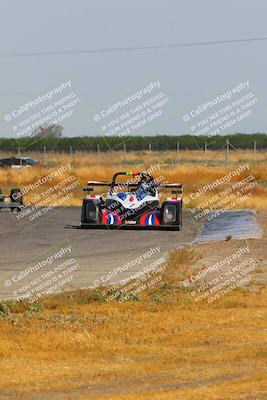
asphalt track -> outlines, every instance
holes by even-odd
[[[185,210],[183,218],[183,226],[181,231],[166,231],[104,230],[79,229],[80,213],[80,207],[57,207],[50,212],[30,222],[26,217],[18,223],[17,216],[7,211],[0,211],[0,218],[1,229],[0,238],[0,298],[6,298],[13,297],[11,293],[44,274],[53,268],[54,264],[40,267],[38,271],[29,273],[26,277],[19,274],[29,266],[33,266],[45,259],[50,255],[57,254],[62,248],[71,247],[71,253],[65,254],[61,257],[60,262],[74,257],[77,261],[78,267],[72,274],[72,280],[61,286],[66,288],[91,287],[95,282],[100,282],[104,280],[108,283],[126,278],[135,272],[166,256],[170,250],[192,242],[195,238],[198,230],[189,212]],[[132,261],[128,269],[111,278],[108,274],[117,268],[123,266]],[[31,283],[32,287],[37,284]],[[146,254],[147,258],[142,257]]]

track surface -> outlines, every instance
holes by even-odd
[[[196,235],[197,229],[189,213],[185,211],[183,219],[183,227],[181,231],[150,231],[96,230],[78,229],[80,218],[80,207],[71,207],[63,208],[59,207],[54,209],[52,215],[46,216],[46,220],[38,219],[30,224],[22,222],[18,225],[12,213],[1,211],[0,216],[1,229],[0,240],[0,297],[10,297],[14,289],[20,287],[17,285],[7,285],[5,280],[12,280],[13,276],[42,260],[49,254],[54,254],[62,247],[71,246],[71,257],[76,257],[80,268],[73,274],[73,279],[69,287],[87,287],[92,286],[94,282],[116,268],[124,265],[147,252],[150,248],[154,249],[160,247],[158,251],[146,260],[142,260],[141,265],[132,265],[129,272],[122,272],[113,280],[119,280],[124,278],[157,260],[161,257],[165,257],[170,250],[192,242]],[[38,277],[39,272],[22,279],[19,285],[25,284],[34,278]],[[42,273],[51,270],[51,265],[42,269]],[[68,260],[70,255],[64,255],[61,260]]]

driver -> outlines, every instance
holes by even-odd
[[[145,177],[141,177],[141,178],[138,184],[138,189],[140,189],[145,192],[149,192],[150,190],[150,186],[146,178]]]
[[[149,194],[153,196],[155,195],[155,190],[154,185],[153,178],[149,177],[145,175],[141,175],[140,177],[140,181],[138,183],[137,193],[145,193],[146,195]]]

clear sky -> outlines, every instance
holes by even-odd
[[[252,91],[257,100],[250,115],[233,125],[227,132],[267,132],[266,112],[267,98],[267,82],[266,78],[267,64],[267,41],[252,41],[207,45],[161,48],[155,46],[267,37],[267,2],[263,0],[223,0],[182,1],[178,0],[112,0],[78,0],[74,1],[64,0],[16,0],[8,1],[0,0],[0,136],[15,137],[12,121],[5,121],[4,116],[22,105],[55,88],[62,82],[71,81],[71,89],[63,93],[75,92],[80,101],[74,106],[72,115],[62,122],[65,136],[101,135],[102,122],[95,122],[93,117],[118,101],[122,100],[146,87],[151,82],[160,82],[160,90],[154,88],[151,96],[163,92],[169,102],[162,107],[162,114],[150,122],[135,130],[136,134],[148,135],[159,134],[179,134],[190,133],[192,123],[183,120],[183,115],[237,86],[239,82],[249,82],[249,87],[233,99]],[[152,46],[148,49],[125,51],[106,51],[82,53],[87,50],[109,50]],[[119,110],[117,116],[140,104],[139,100]],[[229,104],[228,100],[213,108],[205,116]],[[40,109],[37,107],[25,116],[30,116]],[[44,102],[41,108],[52,104],[50,100]]]

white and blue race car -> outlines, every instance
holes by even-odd
[[[81,226],[88,228],[101,228],[106,227],[110,228],[153,229],[180,230],[182,225],[182,199],[176,196],[183,191],[182,183],[158,183],[153,176],[146,172],[129,172],[117,172],[113,177],[112,182],[88,181],[87,187],[82,190],[89,192],[83,199],[81,218]],[[172,189],[172,192],[175,196],[166,200],[161,204],[159,197],[159,189]],[[94,187],[108,186],[109,190],[106,194],[98,195],[92,194]],[[130,176],[133,178],[125,181],[118,181],[117,178],[122,176]]]

